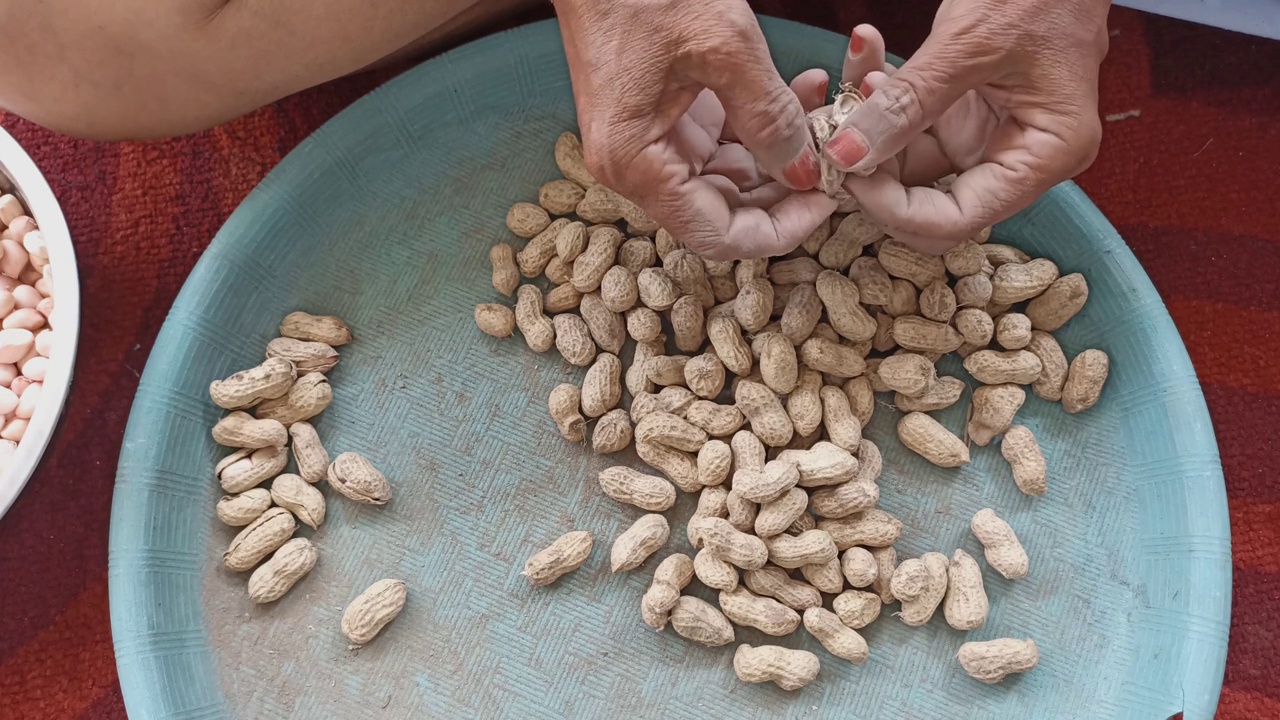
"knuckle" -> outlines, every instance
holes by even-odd
[[[788,87],[781,84],[767,88],[759,100],[758,112],[749,114],[746,118],[746,128],[737,128],[740,134],[747,134],[758,142],[768,145],[786,141],[795,136],[803,137],[796,130],[804,125],[803,114],[798,104],[798,100]]]
[[[922,99],[929,82],[915,73],[900,73],[891,77],[872,97],[879,97],[879,104],[883,108],[886,119],[892,124],[895,130],[899,130],[917,125],[923,121],[924,110],[922,104]]]

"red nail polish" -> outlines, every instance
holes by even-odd
[[[849,48],[849,54],[856,56],[862,53],[865,44],[863,39],[856,33],[851,33]]]
[[[806,148],[802,153],[785,167],[783,172],[785,180],[795,189],[803,190],[813,188],[820,179],[820,170],[817,158],[811,149]]]
[[[869,149],[864,139],[855,130],[847,129],[842,130],[829,140],[825,147],[825,151],[841,168],[850,168],[867,155]]]
[[[860,93],[865,97],[863,98],[868,97],[872,94],[873,90],[865,78],[861,83],[859,89]]]

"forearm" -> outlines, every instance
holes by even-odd
[[[77,0],[48,0],[40,3],[0,0],[9,32],[6,62],[0,65],[0,105],[51,128],[72,134],[107,139],[160,137],[200,130],[237,116],[299,90],[362,69],[473,12],[483,0],[188,0],[160,3],[138,0],[110,3],[84,3]],[[511,1],[495,5],[510,8]]]

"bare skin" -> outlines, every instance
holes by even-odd
[[[1101,128],[1097,113],[1097,70],[1107,50],[1106,17],[1111,0],[944,0],[927,43],[900,71],[884,66],[884,41],[871,26],[858,26],[850,40],[842,79],[860,85],[869,100],[848,117],[824,148],[815,148],[803,117],[827,89],[822,74],[804,74],[788,85],[774,68],[756,18],[745,0],[555,0],[573,85],[587,163],[601,181],[637,202],[685,244],[708,257],[723,259],[784,254],[801,242],[836,206],[818,191],[819,153],[850,173],[844,187],[891,234],[935,254],[1025,207],[1048,188],[1088,167],[1096,154]],[[0,62],[0,106],[59,132],[99,139],[147,139],[201,131],[312,86],[385,62],[426,52],[533,4],[534,0],[122,0],[110,2],[0,0],[6,24],[4,62]],[[929,187],[934,180],[957,173],[949,190]]]
[[[193,133],[239,116],[288,95],[382,62],[426,51],[534,3],[530,0],[207,0],[82,2],[78,0],[0,0],[6,24],[5,62],[0,63],[0,106],[40,124],[67,134],[98,139],[145,139]]]

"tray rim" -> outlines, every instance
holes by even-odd
[[[161,697],[166,690],[150,684],[161,679],[133,663],[166,637],[148,626],[149,616],[129,604],[137,599],[135,580],[141,581],[146,564],[129,555],[120,528],[130,522],[146,522],[146,487],[128,482],[135,444],[148,442],[150,422],[136,411],[137,397],[148,391],[163,389],[170,377],[150,358],[141,379],[122,445],[113,502],[109,548],[109,590],[112,632],[120,684],[128,714],[134,718],[177,717],[165,711]],[[233,230],[276,200],[269,188],[298,176],[304,168],[325,162],[316,152],[317,136],[341,133],[345,127],[360,121],[372,98],[397,92],[404,85],[426,82],[418,76],[434,69],[445,70],[458,54],[548,41],[549,34],[558,42],[559,32],[555,20],[543,20],[484,37],[428,60],[363,96],[335,115],[281,159],[226,220],[186,280],[156,340],[155,349],[163,351],[174,317],[186,313],[203,284],[209,281],[224,249],[237,243]],[[1193,488],[1201,529],[1211,531],[1199,537],[1225,541],[1229,561],[1218,572],[1198,575],[1186,584],[1210,595],[1220,615],[1212,619],[1229,628],[1231,607],[1230,529],[1225,487],[1213,425],[1197,379],[1193,383],[1195,416],[1184,424],[1205,427],[1208,431],[1183,437],[1185,452],[1200,451],[1212,456],[1212,471],[1200,474],[1208,480]],[[1177,657],[1188,661],[1178,674],[1185,698],[1201,698],[1199,706],[1212,713],[1219,699],[1225,669],[1228,633],[1224,631],[1213,653],[1194,658],[1195,648],[1185,648]],[[1133,289],[1146,301],[1143,305],[1167,325],[1177,343],[1170,372],[1196,378],[1190,358],[1160,296],[1127,245],[1120,240],[1111,257],[1138,286]],[[846,42],[839,34],[792,21],[760,16],[766,36],[808,33],[814,42]],[[1068,181],[1052,191],[1060,201],[1093,211],[1118,241],[1116,231],[1074,183]],[[212,707],[197,717],[222,717]],[[1169,665],[1168,658],[1145,658],[1153,664]],[[184,690],[180,681],[166,689],[170,694]],[[189,649],[208,654],[208,645]],[[212,694],[222,696],[215,682]],[[1142,710],[1126,706],[1118,711]],[[1203,716],[1187,714],[1188,720]]]

